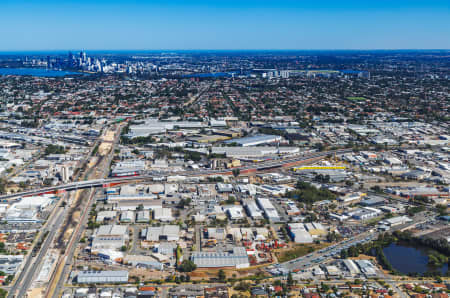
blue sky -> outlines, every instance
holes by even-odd
[[[0,0],[0,51],[19,50],[37,50],[82,49],[90,50],[165,49],[450,49],[450,0],[350,0],[285,0],[251,0],[247,1],[193,0],[166,1],[112,0]]]

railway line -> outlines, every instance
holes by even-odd
[[[111,187],[111,185],[129,182],[147,180],[151,180],[154,178],[162,178],[173,175],[194,177],[198,176],[232,175],[232,169],[239,169],[241,174],[269,170],[284,167],[289,167],[294,166],[298,163],[312,161],[316,159],[323,158],[329,155],[336,154],[338,155],[351,152],[351,149],[338,150],[312,153],[291,157],[285,159],[271,160],[252,165],[243,166],[225,170],[210,170],[190,171],[170,172],[166,171],[146,173],[146,174],[136,176],[114,177],[102,179],[87,180],[32,190],[11,194],[1,195],[0,200],[3,200],[18,197],[56,193],[60,193],[70,191],[74,191],[87,188]]]

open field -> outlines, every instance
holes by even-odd
[[[321,243],[322,244],[295,244],[293,248],[276,252],[275,253],[276,256],[278,260],[278,262],[286,262],[296,258],[298,258],[305,255],[317,250],[319,250],[329,245],[325,244]]]

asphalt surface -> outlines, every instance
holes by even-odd
[[[365,232],[318,251],[313,252],[304,256],[298,258],[281,264],[284,268],[290,271],[307,269],[307,268],[324,263],[330,260],[335,256],[339,256],[341,250],[346,249],[359,243],[363,244],[364,243],[372,240],[377,238],[380,233],[375,231],[369,231],[371,230]],[[391,229],[390,231],[401,230],[409,228],[427,220],[431,216],[427,216],[426,213],[422,213],[415,216],[412,222],[397,226]]]
[[[60,207],[54,207],[60,209],[56,211],[58,214],[51,223],[50,220],[48,224],[44,229],[43,232],[49,232],[42,245],[38,255],[35,257],[29,256],[24,267],[16,281],[9,292],[8,298],[17,297],[25,297],[25,295],[32,282],[37,270],[42,262],[51,244],[54,240],[57,233],[58,229],[62,224],[68,209]],[[18,294],[16,295],[17,290],[19,290]]]

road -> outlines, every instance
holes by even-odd
[[[26,292],[30,286],[36,273],[50,246],[53,242],[57,233],[58,229],[62,224],[67,212],[68,208],[64,208],[56,206],[56,214],[49,217],[49,220],[42,230],[42,236],[47,232],[49,232],[42,245],[37,257],[34,257],[30,254],[27,259],[22,271],[9,292],[8,298],[17,297],[25,297]],[[19,293],[15,295],[18,289]]]
[[[163,171],[149,175],[144,175],[133,177],[125,177],[109,178],[89,180],[58,185],[58,186],[37,189],[13,194],[4,195],[0,196],[0,200],[16,197],[36,195],[47,193],[52,193],[58,191],[70,191],[94,187],[102,187],[106,184],[113,183],[129,182],[139,180],[153,179],[155,177],[166,177],[172,175],[187,176],[191,177],[198,176],[225,175],[232,175],[231,170],[199,170],[197,171],[187,171],[173,172]],[[275,168],[294,166],[297,163],[325,157],[331,154],[343,154],[351,151],[351,149],[342,149],[344,150],[339,150],[304,154],[299,156],[276,160],[272,160],[245,166],[234,168],[240,170],[241,174],[254,171],[262,171]]]
[[[297,270],[301,270],[317,265],[324,263],[330,260],[335,256],[339,255],[341,250],[360,243],[362,244],[377,238],[380,233],[376,231],[369,230],[365,232],[343,241],[318,251],[316,251],[306,255],[290,261],[281,264],[283,267],[290,271]],[[404,230],[412,227],[427,220],[430,217],[424,212],[419,214],[414,217],[412,222],[400,225],[397,226],[391,229],[391,231]]]
[[[74,231],[66,248],[62,261],[52,274],[49,284],[47,288],[45,297],[58,297],[70,272],[73,258],[78,244],[80,240],[89,217],[89,211],[92,207],[97,189],[91,188],[88,198],[88,200],[83,211],[80,219]],[[115,138],[111,147],[111,149],[106,158],[103,159],[101,163],[91,172],[95,177],[100,169],[99,177],[105,177],[109,171],[110,164],[114,155],[114,150],[119,140],[121,126],[119,125],[117,129]]]

